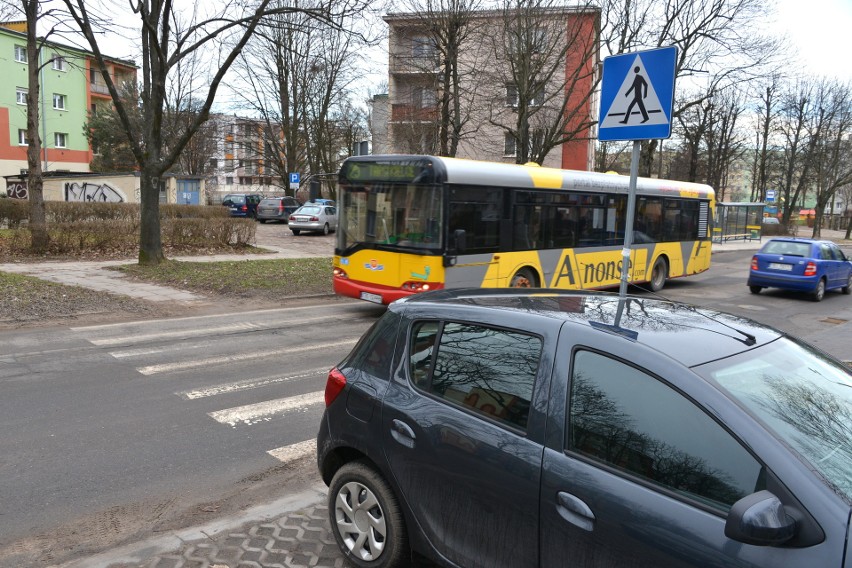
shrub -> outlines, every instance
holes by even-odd
[[[11,228],[16,228],[20,226],[21,222],[28,218],[29,202],[25,200],[15,199],[0,199],[0,227]]]

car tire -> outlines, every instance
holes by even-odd
[[[300,230],[298,229],[291,229],[292,232],[294,236],[298,236],[300,234]]]
[[[654,264],[649,283],[651,291],[658,292],[662,290],[668,277],[668,264],[664,257],[658,257]]]
[[[328,235],[330,232],[330,228],[328,223],[325,223],[323,229],[323,233],[324,235]]]
[[[759,286],[751,285],[750,287],[749,285],[750,292],[753,294],[758,294],[762,291],[763,287]]]
[[[812,299],[817,302],[821,302],[824,297],[826,289],[825,278],[820,279],[812,295]]]
[[[846,285],[846,286],[841,288],[842,293],[847,295],[852,294],[852,274],[851,272]]]
[[[265,219],[258,219],[258,221],[262,224],[266,224],[267,222],[267,220]]]
[[[537,287],[536,278],[528,268],[522,268],[516,272],[510,281],[509,287],[514,288],[532,288]]]
[[[410,552],[403,514],[390,486],[376,470],[362,460],[344,464],[337,472],[329,485],[328,508],[330,523],[335,540],[348,561],[361,568],[400,568],[410,565]]]

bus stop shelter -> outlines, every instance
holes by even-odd
[[[711,239],[716,242],[725,242],[731,240],[761,240],[762,221],[765,203],[735,202],[718,202],[716,208],[716,217]]]

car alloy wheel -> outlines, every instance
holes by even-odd
[[[335,475],[329,487],[328,508],[332,531],[340,549],[352,563],[360,567],[400,568],[408,565],[410,555],[403,517],[395,497],[389,486],[375,470],[364,462],[357,461],[345,464]]]
[[[819,302],[824,298],[826,287],[825,283],[825,279],[820,279],[815,290],[814,291],[812,296],[814,301]]]
[[[330,228],[328,223],[325,223],[323,229],[323,233],[324,235],[328,235],[330,232]]]

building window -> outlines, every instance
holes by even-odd
[[[511,107],[517,107],[519,103],[519,92],[516,84],[506,84],[506,106]],[[528,102],[530,107],[534,107],[543,105],[545,100],[545,90],[543,84],[535,87],[535,90]]]
[[[18,144],[22,146],[27,146],[28,144],[27,132],[26,129],[19,129],[18,132]]]
[[[97,112],[97,107],[96,103],[92,103],[91,106],[91,112],[92,114],[96,114]]]
[[[233,185],[234,178],[230,176],[229,176],[227,177],[226,178],[226,185],[230,186]]]
[[[22,105],[26,105],[27,101],[28,89],[19,87],[16,90],[16,98],[17,104]]]
[[[55,132],[55,148],[67,148],[67,137],[68,137],[67,133]]]
[[[66,110],[66,96],[62,94],[53,94],[53,108],[59,110]]]
[[[516,146],[516,141],[513,135],[507,132],[504,139],[504,156],[508,157],[512,157],[516,156],[517,151]]]
[[[411,41],[412,43],[412,56],[419,59],[425,59],[434,57],[436,53],[436,49],[434,41],[429,37],[424,35],[413,37]]]
[[[214,168],[214,169],[218,167],[218,162],[217,158],[210,158],[209,161],[210,167]]]
[[[231,171],[231,173],[234,169],[234,160],[232,159],[226,159],[225,162],[225,170],[227,171]]]
[[[25,46],[15,45],[14,50],[15,61],[22,63],[27,63],[27,51]]]
[[[64,58],[58,54],[54,53],[52,56],[52,69],[60,71],[66,71],[66,63]]]

